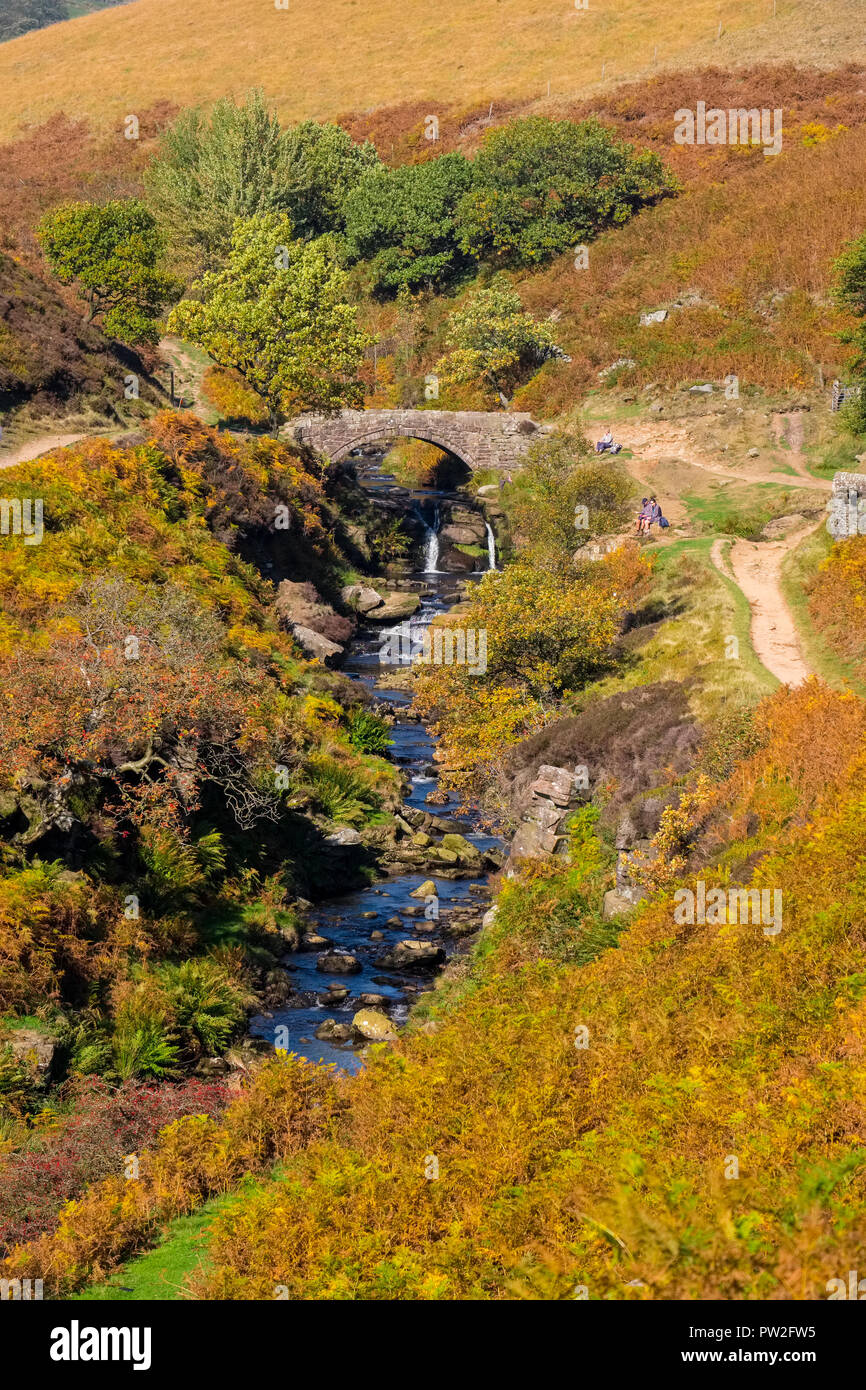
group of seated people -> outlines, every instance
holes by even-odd
[[[637,534],[648,534],[655,523],[661,528],[667,528],[669,524],[662,514],[662,509],[655,496],[642,498],[642,506],[637,518],[636,529]]]
[[[636,534],[649,534],[653,525],[658,525],[660,529],[665,529],[670,525],[662,513],[662,509],[655,496],[642,498],[642,506],[636,521]],[[622,445],[614,442],[611,428],[609,424],[604,434],[596,444],[596,453],[600,454],[606,452],[615,454],[619,452]]]

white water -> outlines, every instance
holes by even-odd
[[[435,510],[433,526],[427,526],[423,563],[423,573],[438,573],[438,566],[440,545],[438,532],[440,521],[438,505]]]
[[[488,570],[496,570],[496,545],[494,532],[489,521],[487,521],[486,526],[488,549]]]

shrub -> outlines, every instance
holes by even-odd
[[[290,1054],[265,1064],[256,1075],[255,1083],[230,1104],[220,1124],[215,1120],[224,1095],[223,1087],[189,1087],[190,1105],[177,1120],[164,1110],[155,1150],[146,1151],[143,1132],[131,1138],[126,1130],[119,1130],[114,1115],[107,1121],[113,1132],[123,1132],[125,1152],[138,1152],[139,1180],[125,1182],[118,1163],[114,1175],[104,1178],[61,1209],[56,1229],[26,1246],[17,1247],[0,1267],[0,1277],[19,1277],[29,1270],[56,1293],[68,1292],[107,1274],[121,1261],[150,1240],[164,1222],[195,1209],[205,1197],[226,1191],[248,1173],[262,1173],[327,1133],[333,1121],[339,1100],[332,1071]],[[42,1230],[50,1229],[57,1202],[49,1210],[43,1207]],[[175,1088],[162,1088],[154,1094],[168,1107]],[[104,1152],[98,1141],[88,1149]]]
[[[223,1051],[245,1018],[245,1007],[252,997],[215,960],[198,957],[178,965],[166,963],[156,967],[155,974],[172,1021],[194,1053],[216,1054]]]
[[[125,1156],[140,1153],[155,1141],[163,1126],[186,1114],[219,1115],[228,1100],[224,1083],[191,1081],[157,1088],[129,1080],[114,1088],[101,1079],[87,1078],[65,1088],[64,1103],[75,1107],[71,1118],[61,1115],[53,1130],[42,1137],[38,1147],[0,1158],[0,1251],[8,1251],[13,1245],[33,1239],[52,1228],[64,1203],[79,1195],[87,1185],[111,1174],[122,1175]]]
[[[366,261],[373,290],[381,294],[394,294],[401,288],[411,289],[445,285],[470,263],[456,241],[455,210],[460,199],[473,184],[473,167],[463,154],[449,153],[421,164],[389,168],[383,165],[368,172],[349,196],[345,208],[345,249],[350,262]]]
[[[604,228],[625,223],[639,208],[673,191],[676,186],[656,153],[636,151],[593,119],[579,124],[533,116],[488,131],[474,162],[475,188],[462,199],[458,211],[458,239],[464,251],[477,259],[521,265],[533,264],[595,237]]]
[[[359,773],[327,754],[315,754],[308,760],[305,771],[308,790],[316,808],[331,821],[352,824],[362,823],[378,806],[379,799]]]
[[[269,418],[267,408],[261,397],[246,385],[239,373],[209,366],[202,383],[205,394],[223,418],[230,422],[243,422],[254,426],[265,424]]]

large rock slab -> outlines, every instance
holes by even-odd
[[[377,623],[402,620],[411,616],[416,612],[420,605],[420,598],[418,594],[392,591],[385,594],[381,605],[365,614],[368,621]]]
[[[346,606],[361,614],[365,615],[382,606],[384,600],[381,594],[372,587],[361,584],[346,585],[341,592],[341,597]]]
[[[567,807],[573,794],[574,780],[572,773],[565,768],[545,764],[539,767],[535,780],[531,783],[530,790],[535,796],[548,798],[560,807]]]
[[[339,644],[331,641],[313,630],[302,625],[297,624],[292,627],[292,633],[308,657],[320,660],[324,664],[330,666],[337,664],[344,654],[344,648]]]

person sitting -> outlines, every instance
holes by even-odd
[[[609,424],[602,438],[596,443],[596,453],[601,453],[613,449],[613,440],[612,431]]]
[[[636,534],[640,535],[644,533],[649,516],[649,509],[648,498],[644,497],[642,501],[641,509],[636,520]]]
[[[655,496],[650,497],[648,530],[651,530],[652,525],[660,522],[662,515],[662,510]]]

